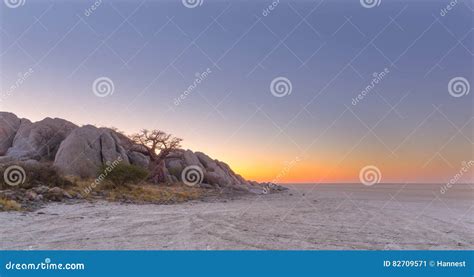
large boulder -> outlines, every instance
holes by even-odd
[[[0,112],[0,156],[5,155],[8,149],[12,146],[15,135],[19,128],[22,120],[12,113],[4,112]]]
[[[99,128],[89,125],[87,125],[76,129],[62,142],[54,160],[54,164],[59,170],[65,174],[86,177],[95,177],[100,167],[108,162],[113,162],[118,160],[126,164],[130,164],[127,151],[122,145],[121,140],[117,132],[107,128]],[[134,155],[134,161],[139,160]]]
[[[150,158],[142,153],[131,151],[128,152],[128,157],[131,164],[145,168],[147,168],[150,162]]]
[[[32,159],[39,160],[53,160],[58,150],[60,144],[77,126],[74,124],[65,120],[57,118],[46,118],[40,121],[32,123],[26,120],[22,120],[20,125],[13,140],[12,146],[8,150],[6,154],[7,156],[12,157],[18,160]]]

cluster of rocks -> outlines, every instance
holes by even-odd
[[[59,187],[53,187],[51,188],[44,185],[40,185],[29,189],[22,188],[16,189],[0,190],[0,198],[11,200],[21,204],[22,207],[26,209],[34,209],[38,207],[42,204],[49,201],[58,202],[62,201],[66,199],[72,199],[78,196],[72,196],[66,191]]]
[[[119,159],[121,163],[137,165],[146,168],[150,162],[150,158],[144,154],[131,140],[124,135],[114,130],[107,128],[100,128],[90,125],[80,127],[63,119],[55,118],[49,118],[33,123],[26,119],[21,119],[12,113],[0,112],[0,163],[50,161],[62,174],[90,178],[95,178],[100,167],[105,164],[115,162]],[[196,166],[200,168],[201,179],[199,185],[203,187],[221,188],[228,188],[262,194],[274,191],[286,190],[285,188],[274,184],[263,184],[246,180],[232,170],[227,164],[211,158],[204,153],[187,150],[176,150],[168,155],[165,159],[165,179],[171,183],[182,181],[182,173],[187,167]]]
[[[183,171],[190,167],[197,167],[201,171],[197,174],[202,174],[201,179],[200,186],[205,187],[223,189],[229,188],[237,190],[246,191],[257,194],[264,194],[273,191],[281,191],[287,188],[271,183],[260,183],[253,181],[246,181],[243,177],[236,173],[225,163],[215,159],[210,158],[209,156],[201,152],[194,152],[190,150],[176,150],[165,158],[166,170],[165,175],[169,182],[174,182],[183,181]]]

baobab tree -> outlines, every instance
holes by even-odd
[[[165,181],[164,175],[165,163],[164,161],[166,156],[174,150],[179,149],[181,146],[182,139],[178,138],[159,130],[151,130],[143,129],[138,133],[131,135],[130,138],[134,143],[140,147],[139,151],[150,157],[150,162],[149,166],[150,174],[150,179],[153,183],[157,183]]]

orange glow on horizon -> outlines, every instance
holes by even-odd
[[[263,182],[288,183],[359,183],[359,172],[365,165],[375,165],[380,169],[382,177],[381,182],[392,183],[415,182],[422,183],[440,183],[447,182],[460,171],[461,165],[452,163],[452,166],[448,166],[445,161],[435,158],[430,161],[429,152],[415,151],[418,144],[401,149],[396,157],[384,152],[375,151],[370,154],[365,148],[353,153],[344,159],[345,152],[338,150],[339,144],[326,144],[314,150],[305,157],[297,157],[298,152],[290,145],[278,145],[278,148],[269,147],[265,148],[266,142],[256,141],[252,137],[243,139],[239,138],[229,142],[225,140],[228,134],[216,133],[208,133],[185,137],[183,148],[206,153],[212,158],[225,162],[238,174],[242,175],[245,179]],[[79,121],[79,115],[73,116],[62,114],[49,114],[50,117],[59,117],[80,125],[81,121],[102,126],[101,122],[108,122],[106,118],[97,118],[93,121],[86,118]],[[123,126],[114,123],[105,125],[115,126],[129,134],[139,127],[134,124],[121,121]],[[40,114],[34,114],[31,110],[30,113],[16,114],[20,117],[28,118],[34,121],[42,120],[46,115]],[[470,168],[459,182],[472,183],[474,176],[474,168]],[[452,156],[445,155],[443,156],[451,161],[462,161],[467,159],[453,153]],[[163,129],[179,136],[183,130],[172,130],[173,125],[169,125],[172,127]],[[140,126],[146,128],[154,128],[149,126]]]

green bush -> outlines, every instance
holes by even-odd
[[[114,166],[106,165],[101,166],[98,173],[98,180],[101,181],[103,180],[108,181],[116,187],[123,186],[140,182],[144,180],[148,177],[148,171],[144,168],[133,165],[121,163]]]
[[[181,174],[184,168],[180,167],[173,167],[168,169],[170,175],[172,175],[178,178],[179,179],[181,179]]]
[[[24,163],[20,163],[16,164],[8,164],[0,166],[0,189],[29,188],[41,185],[52,187],[65,187],[73,184],[70,181],[61,176],[53,165],[49,163],[28,164]]]

